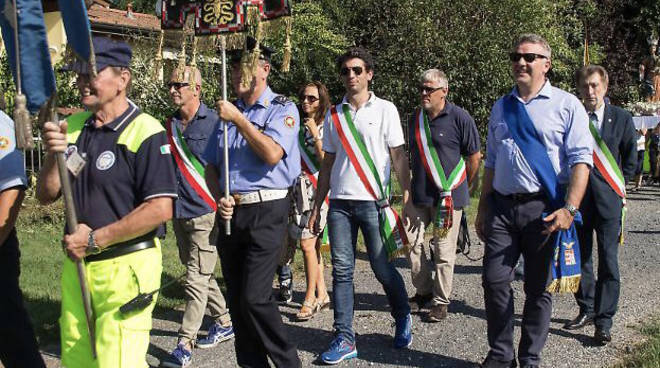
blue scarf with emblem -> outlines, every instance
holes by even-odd
[[[504,99],[503,103],[504,119],[512,137],[541,184],[549,199],[553,211],[564,206],[566,188],[559,184],[554,168],[547,153],[545,145],[541,141],[531,119],[528,114],[523,103],[512,95]],[[579,287],[581,267],[579,243],[576,231],[575,223],[581,223],[581,214],[577,213],[569,229],[557,231],[551,238],[553,246],[553,257],[551,261],[552,281],[546,289],[550,292],[567,292],[576,293]],[[543,217],[549,215],[544,212]]]

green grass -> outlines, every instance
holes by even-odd
[[[635,347],[631,353],[624,356],[622,362],[616,364],[611,368],[655,368],[660,367],[660,317],[657,317],[649,323],[643,325],[640,330],[647,338],[647,340]]]

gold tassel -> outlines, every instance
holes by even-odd
[[[263,28],[261,20],[261,14],[258,7],[254,6],[249,6],[246,11],[247,11],[246,23],[247,27],[247,35],[253,37],[256,41],[255,47],[252,52],[248,52],[247,47],[247,37],[241,62],[242,79],[241,84],[246,88],[250,86],[258,68],[258,63],[260,55],[260,43],[263,37]]]
[[[281,69],[282,72],[289,73],[292,54],[291,35],[292,31],[292,27],[293,17],[286,17],[285,21],[286,27],[286,37],[284,45],[284,51]]]
[[[160,31],[159,43],[156,58],[155,57],[154,76],[158,81],[163,82],[164,77],[163,73],[163,58],[162,51],[164,40],[164,30]]]
[[[16,144],[17,148],[25,150],[30,150],[34,148],[34,143],[32,137],[32,129],[30,115],[26,106],[27,103],[25,94],[20,93],[15,96],[15,107],[13,116],[15,124]]]
[[[549,293],[575,293],[579,290],[581,275],[576,275],[574,276],[566,277],[562,277],[551,282],[546,289]]]
[[[198,44],[198,39],[194,34],[193,36],[192,44],[191,59],[190,66],[192,67],[196,67],[197,48]]]

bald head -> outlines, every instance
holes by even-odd
[[[170,83],[187,83],[191,85],[196,85],[201,87],[202,83],[201,73],[199,71],[196,67],[186,66],[182,69],[177,67],[172,73],[170,79]]]
[[[170,96],[173,103],[183,111],[192,110],[193,116],[200,104],[201,87],[202,81],[201,74],[197,68],[191,66],[187,66],[183,68],[178,68],[173,71],[168,84]]]

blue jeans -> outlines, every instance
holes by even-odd
[[[381,239],[379,228],[378,211],[375,201],[341,200],[331,200],[328,215],[328,225],[332,259],[334,322],[335,333],[350,342],[355,344],[355,336],[352,326],[354,310],[354,290],[353,279],[358,227],[362,231],[371,267],[377,279],[382,285],[392,310],[391,314],[395,320],[407,316],[410,312],[407,294],[402,276],[388,259],[387,252]]]

